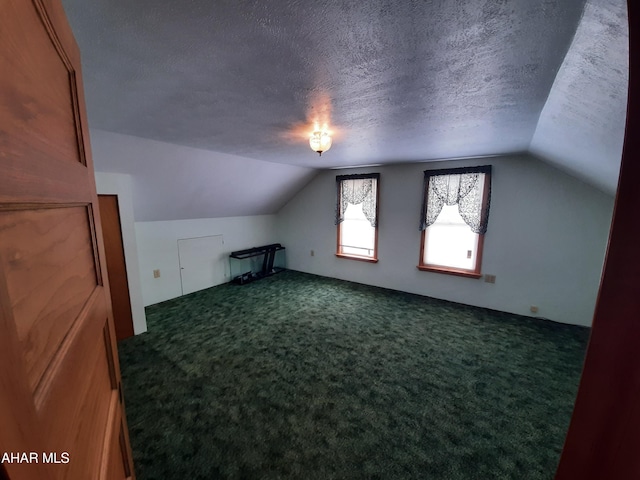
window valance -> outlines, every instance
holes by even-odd
[[[491,182],[486,182],[487,187],[483,189],[485,175],[491,175],[491,165],[485,166],[469,167],[434,170],[425,170],[424,175],[424,197],[421,214],[420,225],[420,230],[424,230],[435,222],[444,205],[458,205],[458,210],[462,218],[475,234],[486,234],[489,215],[491,190]],[[482,200],[486,195],[486,201]]]
[[[379,173],[371,174],[342,175],[336,177],[337,193],[338,202],[336,208],[336,225],[344,221],[344,214],[349,204],[356,205],[362,204],[362,211],[373,228],[377,226],[376,210],[377,188],[379,177]]]

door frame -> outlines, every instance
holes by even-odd
[[[132,193],[131,176],[127,174],[121,174],[97,172],[95,174],[97,191],[98,195],[115,195],[118,199],[121,229],[128,280],[134,331],[135,336],[147,331],[147,326],[142,291],[135,226]],[[99,150],[94,150],[93,155],[95,159],[99,157]]]

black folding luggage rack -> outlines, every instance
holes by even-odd
[[[281,244],[277,243],[233,252],[230,254],[230,258],[241,260],[264,255],[264,257],[261,270],[257,272],[251,271],[242,274],[233,278],[234,283],[244,284],[277,273],[283,269],[278,267],[274,267],[274,263],[276,252],[286,249]]]

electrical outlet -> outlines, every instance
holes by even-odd
[[[467,259],[470,259],[472,256],[472,250],[467,250]]]
[[[153,277],[155,278],[159,278],[160,276],[160,270],[158,269],[154,269],[153,272]]]
[[[487,283],[495,284],[496,280],[496,276],[494,275],[485,274],[484,277],[484,281]]]
[[[315,252],[314,250],[310,250],[310,256],[313,256],[311,257],[315,256]]]
[[[530,306],[530,309],[531,313],[538,313],[539,309],[539,307],[534,305]]]

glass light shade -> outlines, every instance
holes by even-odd
[[[332,144],[332,140],[327,132],[316,131],[311,134],[309,142],[311,149],[315,151],[320,154],[329,150]]]

